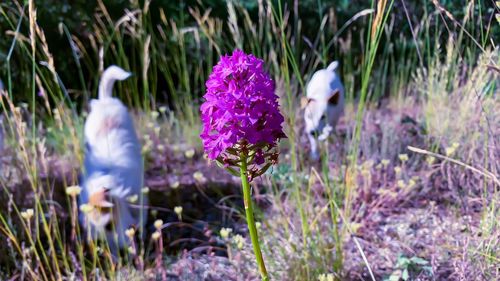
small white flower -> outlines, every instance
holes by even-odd
[[[445,150],[445,152],[446,156],[450,156],[454,154],[456,150],[456,147],[452,146],[451,147],[447,147]]]
[[[240,251],[243,248],[245,241],[243,237],[240,235],[238,234],[233,237],[233,243],[236,244],[237,247]]]
[[[134,236],[135,234],[135,230],[134,228],[130,228],[125,231],[126,236],[130,238],[131,240]]]
[[[163,225],[163,221],[160,219],[156,220],[154,223],[154,227],[158,230],[160,230],[161,229]]]
[[[136,194],[129,196],[126,198],[129,203],[136,203],[138,200],[138,195]]]
[[[405,184],[404,180],[398,180],[397,185],[399,187],[403,189],[406,187],[406,182]]]
[[[164,114],[166,112],[167,108],[166,106],[160,106],[158,109],[160,113]]]
[[[186,158],[190,159],[193,158],[194,154],[195,156],[195,150],[191,148],[191,149],[186,150],[184,154]]]
[[[91,212],[94,208],[92,205],[86,204],[82,204],[79,208],[83,213],[87,213]]]
[[[427,164],[430,165],[434,164],[434,163],[436,159],[435,157],[431,156],[427,156],[426,159]]]
[[[128,251],[131,255],[135,255],[136,253],[136,251],[134,247],[130,246],[128,247]]]
[[[152,239],[156,241],[157,240],[161,237],[161,233],[159,231],[155,231],[152,235]]]
[[[75,186],[71,186],[66,188],[65,190],[66,194],[72,197],[75,197],[81,193],[81,187],[76,185]]]
[[[193,174],[193,177],[197,182],[202,183],[206,181],[206,179],[203,174],[202,172],[198,171]]]
[[[394,170],[397,176],[398,175],[401,173],[401,167],[397,166],[393,168],[395,169]]]
[[[142,155],[143,154],[146,154],[151,151],[151,147],[147,145],[144,145],[141,150]]]
[[[182,216],[183,208],[182,206],[176,206],[175,208],[174,206],[174,211],[177,215],[180,221],[181,219],[182,221]]]
[[[220,231],[220,235],[223,239],[227,239],[229,236],[231,232],[232,234],[232,229],[230,228],[222,228]]]
[[[408,183],[408,188],[412,188],[416,185],[416,181],[412,179],[410,179]]]
[[[334,280],[334,275],[331,273],[327,273],[329,274],[320,274],[318,277],[318,281],[334,281],[335,279]]]
[[[399,157],[400,161],[404,163],[405,162],[409,160],[409,158],[407,154],[399,154]]]
[[[176,181],[172,183],[171,186],[172,189],[176,189],[180,186],[180,182],[178,181]]]
[[[32,209],[28,209],[26,210],[21,212],[21,215],[24,219],[29,220],[32,218],[34,214],[34,210]]]

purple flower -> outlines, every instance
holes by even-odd
[[[266,158],[267,152],[276,146],[279,139],[285,137],[282,126],[284,119],[279,110],[278,98],[275,93],[275,86],[273,81],[263,68],[264,62],[252,55],[248,55],[240,50],[235,50],[232,55],[223,56],[213,70],[206,83],[207,92],[204,96],[205,100],[201,107],[201,116],[203,127],[201,136],[205,150],[210,159],[228,158],[227,148],[234,148],[241,150],[249,147],[255,154],[255,164],[262,164]]]

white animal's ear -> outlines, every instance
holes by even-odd
[[[305,97],[301,97],[300,102],[300,108],[303,109],[306,107],[308,102],[307,103],[307,98]]]
[[[300,108],[303,109],[311,102],[315,100],[314,99],[303,97],[302,96],[300,103],[301,107],[300,105]]]
[[[328,104],[331,105],[338,105],[340,97],[340,93],[339,89],[337,89],[333,91],[328,100]]]
[[[335,71],[339,65],[339,62],[337,61],[333,61],[327,68],[327,70],[331,71]]]

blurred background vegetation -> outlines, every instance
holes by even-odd
[[[217,0],[201,1],[177,1],[159,0],[150,2],[121,0],[110,1],[82,0],[69,1],[39,0],[36,4],[38,26],[43,30],[61,82],[72,92],[71,97],[81,106],[95,92],[99,70],[99,48],[104,46],[104,65],[120,63],[120,59],[107,54],[111,52],[122,58],[131,58],[124,66],[139,75],[142,71],[140,53],[147,36],[151,36],[150,64],[148,70],[151,80],[147,85],[139,77],[133,84],[149,95],[157,97],[159,102],[168,102],[172,108],[176,104],[173,91],[180,92],[190,91],[191,98],[198,99],[204,92],[204,81],[212,64],[217,60],[219,53],[228,53],[237,46],[264,58],[274,48],[272,39],[262,38],[262,28],[267,29],[259,15],[259,1],[232,1],[238,26],[250,26],[239,35],[240,42],[233,41],[234,34],[231,30],[231,9],[226,1]],[[285,1],[287,33],[302,75],[307,76],[310,69],[318,67],[318,62],[304,56],[305,52],[317,53],[320,65],[325,65],[334,58],[345,65],[341,70],[352,75],[353,97],[359,88],[360,70],[357,66],[362,64],[366,27],[370,16],[361,16],[343,30],[338,30],[360,11],[371,8],[371,0],[339,1],[308,0],[304,1]],[[420,41],[423,60],[421,66],[429,64],[436,45],[446,43],[448,36],[443,29],[459,30],[458,26],[442,15],[437,16],[435,6],[432,1],[405,0],[395,2],[379,50],[385,58],[394,58],[376,66],[375,75],[381,78],[387,76],[387,71],[401,65],[403,59],[417,62],[415,42],[412,37],[409,19],[416,33],[430,32],[436,35],[436,40]],[[0,31],[3,39],[0,43],[0,78],[5,82],[8,76],[6,64],[10,63],[14,100],[28,102],[31,98],[31,73],[27,49],[15,47],[9,63],[7,58],[22,11],[27,15],[27,10],[21,1],[6,1],[1,4]],[[494,1],[477,1],[473,6],[465,27],[480,44],[487,44],[486,38],[492,38],[495,42],[500,36],[500,30],[492,17],[494,9]],[[468,8],[465,1],[440,1],[441,7],[453,12],[454,18],[463,19]],[[193,14],[197,11],[208,16],[216,22],[215,38],[209,38]],[[464,56],[473,63],[480,49],[467,37],[463,37],[462,52],[468,47]],[[142,29],[122,24],[115,33],[112,25],[128,14],[136,17],[130,25],[140,25]],[[29,20],[24,20],[19,27],[20,34],[29,35]],[[148,99],[129,98],[129,102],[144,106]],[[374,95],[381,96],[387,93],[386,85],[378,85],[384,88]],[[280,37],[271,28],[266,36]],[[41,54],[36,60],[41,61],[46,59],[47,54]],[[119,45],[119,51],[108,51],[107,47],[114,48]],[[212,49],[210,40],[215,40],[217,47]],[[254,35],[245,32],[257,32],[259,37],[254,40]],[[144,4],[150,5],[149,11],[144,11]],[[260,22],[259,26],[249,27],[254,23]],[[300,94],[301,90],[297,87],[295,94]],[[184,62],[188,72],[182,70]],[[208,39],[208,44],[199,43]],[[187,72],[192,77],[183,77]],[[488,28],[493,20],[492,29]]]

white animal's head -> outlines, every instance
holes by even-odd
[[[98,95],[100,99],[112,96],[112,92],[113,86],[115,81],[121,81],[129,78],[132,74],[115,65],[111,65],[102,74],[99,86],[99,93]]]
[[[320,140],[325,140],[334,129],[337,122],[343,112],[344,102],[344,89],[341,81],[335,71],[338,66],[338,62],[334,60],[326,69],[322,69],[316,72],[308,83],[306,88],[307,94],[307,98],[303,101],[305,126],[305,131],[311,143],[311,155],[313,159],[318,159],[317,142],[315,136]]]
[[[87,204],[92,206],[92,210],[86,214],[87,222],[98,229],[103,229],[112,222],[114,204],[110,192],[112,189],[116,188],[117,183],[114,177],[110,175],[95,175],[95,176],[88,178],[85,183],[85,188],[88,195],[88,200]]]
[[[305,129],[308,134],[321,136],[325,133],[328,134],[336,124],[343,109],[344,97],[344,89],[340,80],[335,71],[339,63],[335,61],[336,62],[331,63],[327,69],[323,69],[318,71],[313,75],[306,88],[307,94],[307,99],[304,103],[305,108],[304,115],[306,128]]]
[[[125,231],[131,227],[138,227],[140,222],[140,213],[138,209],[132,207],[130,199],[135,193],[131,192],[131,188],[124,187],[122,177],[116,174],[100,174],[98,173],[86,179],[84,186],[85,192],[83,193],[85,197],[82,202],[92,206],[91,210],[83,215],[83,222],[85,227],[90,230],[94,238],[105,236],[107,242],[111,249],[112,253],[116,253],[116,249],[124,247],[126,243]],[[143,223],[146,218],[146,213],[143,213]]]

